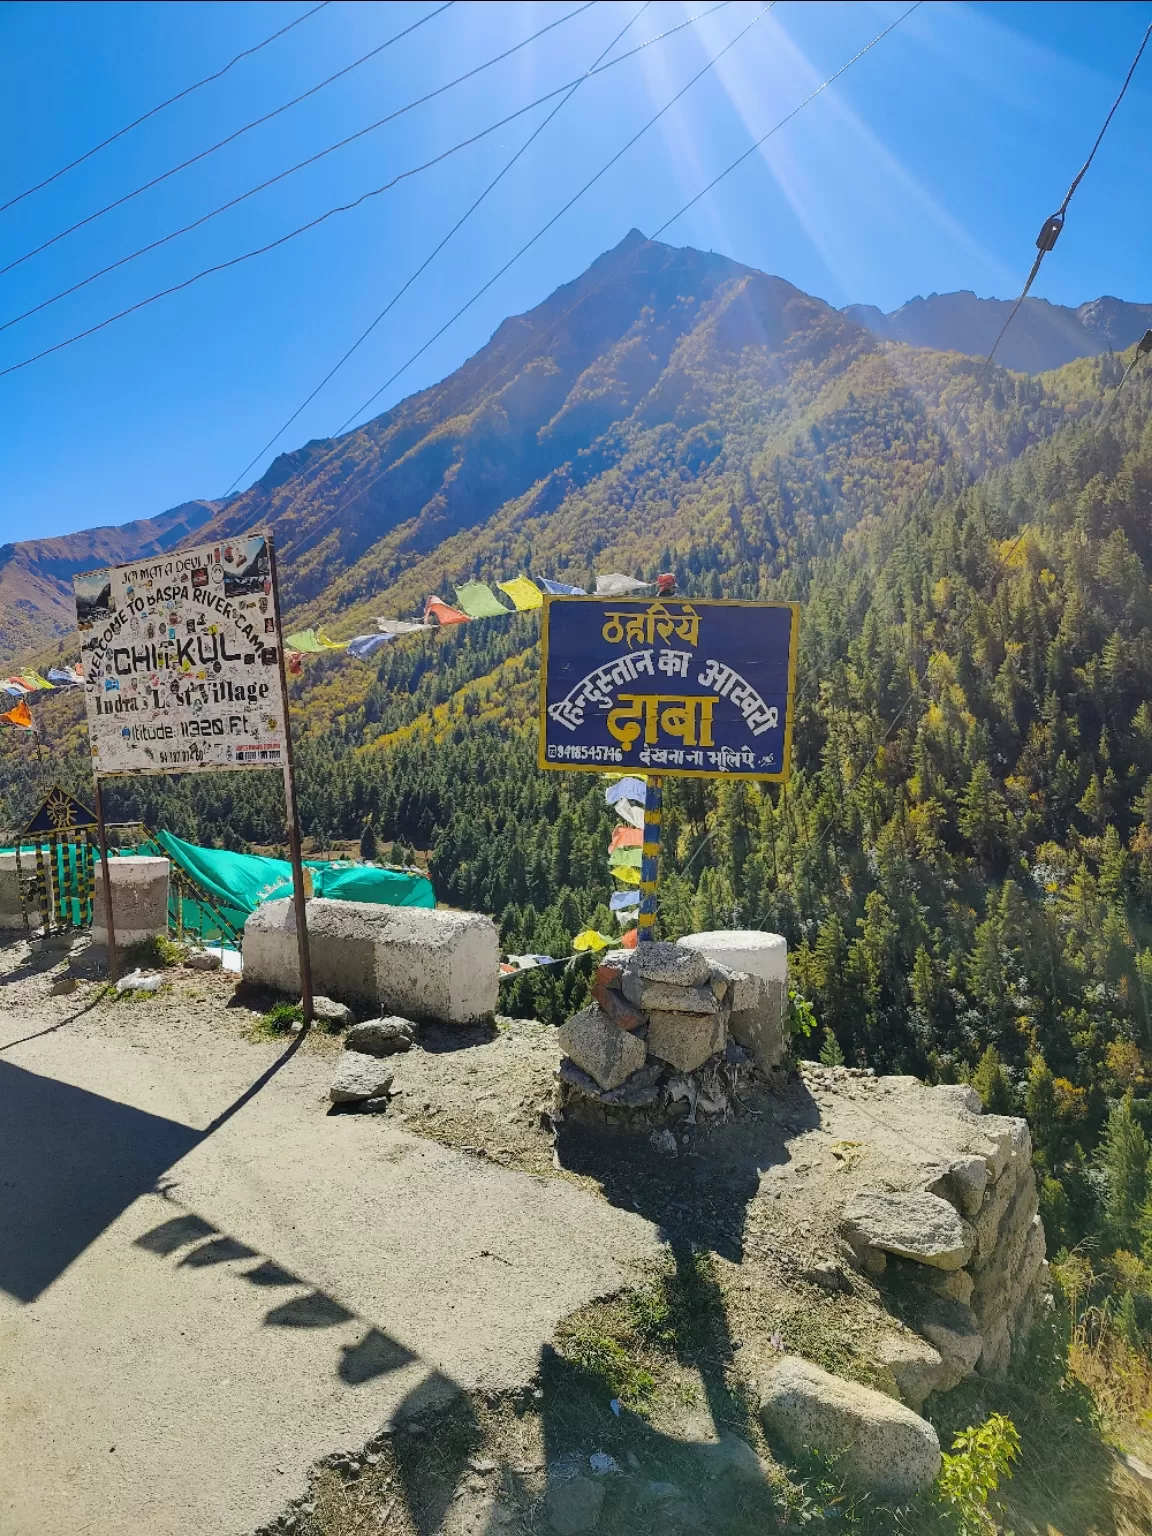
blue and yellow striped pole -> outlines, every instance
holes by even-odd
[[[637,941],[642,942],[653,942],[656,917],[662,816],[662,776],[648,775],[646,783]]]

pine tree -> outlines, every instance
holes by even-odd
[[[1098,1158],[1105,1175],[1104,1217],[1107,1234],[1113,1247],[1131,1250],[1138,1247],[1144,1209],[1149,1199],[1149,1143],[1133,1112],[1133,1098],[1130,1090],[1110,1112]]]
[[[377,843],[375,831],[371,821],[365,822],[360,838],[359,850],[361,858],[367,861],[375,860],[377,853]]]
[[[972,1085],[982,1100],[985,1110],[994,1114],[1011,1114],[1014,1109],[1014,1098],[1012,1090],[995,1047],[988,1045],[972,1077]]]
[[[823,1033],[823,1039],[819,1054],[819,1060],[824,1066],[834,1067],[844,1065],[845,1060],[844,1055],[831,1029],[825,1025]]]

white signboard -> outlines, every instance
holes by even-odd
[[[97,775],[282,767],[286,759],[284,711],[269,547],[265,535],[254,535],[79,575],[74,580],[93,768]]]

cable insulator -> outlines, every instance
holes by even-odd
[[[1064,215],[1060,213],[1051,216],[1046,220],[1035,242],[1037,249],[1044,253],[1048,253],[1053,249],[1062,230],[1064,222]]]

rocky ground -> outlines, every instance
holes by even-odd
[[[998,1228],[1012,1206],[1014,1231],[1031,1229],[1017,1148],[982,1116],[979,1143],[962,1093],[928,1090],[915,1081],[812,1066],[772,1085],[750,1078],[730,1119],[678,1127],[671,1139],[556,1119],[557,1036],[551,1027],[499,1018],[494,1028],[422,1027],[413,1048],[387,1058],[394,1079],[386,1113],[330,1112],[326,1090],[345,1050],[341,1036],[313,1029],[298,1047],[288,1115],[339,1123],[346,1155],[369,1156],[377,1142],[392,1162],[420,1138],[523,1183],[525,1194],[565,1184],[588,1205],[571,1204],[545,1241],[581,1247],[581,1227],[604,1205],[660,1239],[648,1252],[628,1235],[637,1257],[625,1280],[567,1314],[531,1369],[486,1387],[410,1402],[375,1432],[334,1442],[271,1529],[321,1536],[361,1533],[636,1532],[707,1530],[732,1535],[856,1517],[836,1477],[804,1465],[760,1422],[760,1386],[781,1357],[797,1356],[919,1407],[956,1355],[923,1332],[923,1270],[932,1269],[932,1296],[946,1308],[981,1286],[979,1223]],[[268,1040],[259,1021],[270,999],[237,990],[235,977],[175,968],[155,996],[112,1001],[83,955],[31,955],[17,945],[0,976],[0,1024],[8,1062],[62,1040],[140,1052],[208,1076],[225,1060],[233,1076],[250,1050],[255,1077],[286,1043]],[[1086,1431],[1056,1430],[1014,1384],[975,1379],[945,1396],[929,1397],[925,1411],[947,1432],[997,1407],[1013,1413],[1026,1432],[1032,1505],[1056,1531],[1126,1533],[1149,1529],[1151,1507],[1138,1485]],[[860,1197],[922,1190],[958,1162],[980,1156],[1001,1177],[964,1195],[971,1205],[949,1268],[880,1256],[877,1214]],[[521,1252],[504,1253],[494,1240],[478,1260],[496,1280],[507,1268],[509,1297],[519,1294]],[[950,1230],[937,1242],[938,1259],[956,1237]],[[286,1482],[299,1484],[301,1469],[285,1468]]]

